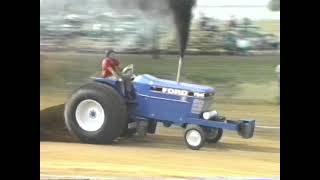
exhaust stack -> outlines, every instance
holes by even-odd
[[[182,66],[183,57],[181,56],[180,55],[179,61],[177,75],[177,77],[176,80],[178,84],[180,81],[180,77]]]
[[[189,37],[189,30],[191,22],[192,16],[192,9],[196,2],[196,0],[169,0],[169,6],[173,13],[174,22],[176,26],[177,38],[178,45],[180,53],[179,65],[178,66],[177,78],[176,80],[178,84],[180,82],[180,78],[182,67],[183,60],[187,44]]]

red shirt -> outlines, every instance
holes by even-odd
[[[102,69],[104,72],[103,76],[104,78],[112,76],[112,72],[108,70],[110,69],[107,68],[113,68],[111,69],[115,70],[115,67],[119,66],[120,62],[116,59],[112,58],[105,58],[102,62]]]

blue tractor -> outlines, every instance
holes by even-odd
[[[249,139],[253,136],[255,125],[255,120],[228,120],[224,117],[219,115],[212,107],[214,99],[215,90],[211,87],[204,86],[162,79],[146,74],[135,76],[133,72],[133,65],[130,65],[123,69],[123,74],[132,78],[134,100],[128,99],[121,79],[117,79],[93,77],[94,81],[81,87],[72,94],[65,106],[64,116],[66,125],[70,133],[85,143],[104,144],[112,143],[116,139],[123,136],[132,136],[133,134],[144,135],[148,133],[152,134],[156,133],[157,123],[161,123],[166,127],[173,125],[179,126],[185,129],[184,134],[184,139],[187,146],[193,150],[198,150],[206,143],[217,143],[221,138],[223,133],[223,129],[228,130],[235,131],[243,138]],[[180,70],[181,62],[179,62],[178,77],[180,74]]]

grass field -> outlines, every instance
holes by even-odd
[[[255,24],[260,27],[261,27],[262,30],[267,32],[270,33],[276,34],[280,32],[280,21],[275,21],[269,20],[271,21],[264,20],[266,21],[256,21]]]
[[[279,98],[279,88],[275,68],[280,61],[279,56],[269,56],[186,56],[183,66],[182,81],[212,86],[217,90],[216,98],[220,103],[253,104],[278,104]],[[89,76],[99,76],[103,54],[56,53],[46,53],[46,58],[41,60],[41,95],[54,94],[62,98],[69,95],[74,89],[89,81]],[[142,74],[147,73],[162,78],[176,80],[177,61],[177,56],[161,56],[161,59],[155,60],[147,55],[119,55],[122,65],[134,64],[136,74]]]

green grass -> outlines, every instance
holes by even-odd
[[[275,72],[275,67],[280,61],[280,56],[250,56],[246,57],[234,56],[193,56],[187,55],[183,65],[182,81],[212,86],[217,89],[216,98],[219,103],[248,104],[278,104],[279,90],[277,78]],[[89,76],[98,76],[101,68],[101,59],[105,56],[101,54],[58,53],[44,53],[48,57],[41,62],[41,96],[56,96],[63,97],[68,95],[76,88],[89,81]],[[118,57],[121,61],[121,65],[134,64],[136,73],[141,74],[147,73],[162,78],[175,80],[178,60],[178,56],[161,56],[161,59],[156,60],[152,59],[150,55],[119,55]]]
[[[259,28],[260,26],[262,30],[266,32],[276,34],[280,32],[280,21],[258,21],[254,23],[259,26]]]

